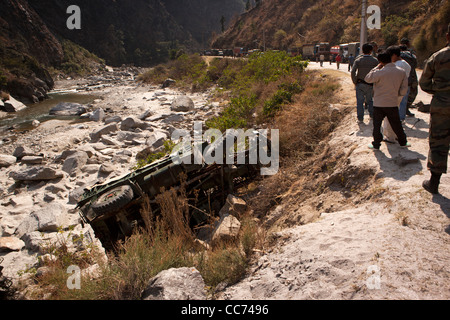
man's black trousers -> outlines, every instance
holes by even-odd
[[[374,127],[373,132],[373,136],[374,140],[372,144],[375,148],[379,148],[383,140],[383,136],[381,132],[382,123],[385,117],[388,119],[393,131],[397,136],[398,141],[401,146],[405,146],[407,142],[407,138],[404,132],[401,121],[399,115],[399,107],[378,107],[374,106],[373,117],[373,123]]]

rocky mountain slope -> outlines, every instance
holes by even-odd
[[[137,65],[149,65],[166,60],[168,50],[181,48],[198,49],[201,43],[206,43],[212,32],[219,32],[221,27],[220,17],[224,16],[225,20],[230,20],[233,15],[243,11],[243,2],[239,0],[219,1],[207,1],[203,0],[189,1],[155,0],[142,0],[132,1],[120,0],[112,2],[104,0],[96,1],[80,0],[76,1],[28,0],[30,4],[45,22],[53,33],[70,40],[86,48],[90,51],[105,59],[108,64],[117,65],[125,63],[133,63]],[[71,5],[76,5],[80,7],[82,15],[82,30],[69,30],[66,26],[67,15],[66,10]]]
[[[259,48],[286,49],[313,42],[328,42],[335,44],[353,42],[359,42],[361,17],[361,0],[348,0],[344,1],[332,0],[313,1],[309,0],[289,1],[275,0],[273,1],[264,1],[259,5],[240,16],[225,33],[215,39],[213,46],[220,47],[244,46],[250,49]],[[375,41],[380,45],[389,45],[397,43],[402,37],[409,37],[412,41],[419,53],[419,60],[423,60],[432,52],[443,46],[444,39],[443,35],[450,20],[450,5],[448,1],[433,0],[429,1],[413,0],[394,1],[390,0],[377,0],[369,2],[380,7],[382,15],[382,30],[369,30],[369,41]]]
[[[123,0],[112,1],[102,0],[93,1],[81,0],[76,1],[60,0],[5,0],[0,3],[0,78],[0,88],[7,91],[26,102],[33,102],[37,96],[36,91],[42,87],[37,87],[34,78],[43,80],[48,88],[52,88],[53,82],[47,70],[61,70],[67,74],[75,73],[79,74],[95,72],[102,63],[98,56],[108,65],[119,66],[123,64],[132,64],[140,66],[150,66],[168,59],[170,52],[200,50],[211,36],[212,32],[220,32],[223,23],[230,21],[232,16],[243,11],[244,5],[242,0],[214,1],[197,0],[193,1],[150,0],[137,0],[132,2]],[[70,5],[79,5],[81,12],[81,30],[67,28],[67,21],[71,14],[66,13]]]

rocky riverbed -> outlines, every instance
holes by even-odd
[[[41,123],[35,123],[34,129],[23,132],[6,132],[0,145],[0,264],[3,268],[3,275],[17,282],[25,270],[39,268],[38,256],[42,254],[42,244],[60,237],[77,235],[95,242],[95,238],[89,226],[82,226],[78,213],[75,209],[76,202],[83,189],[129,172],[137,163],[136,155],[144,150],[151,152],[161,148],[163,141],[169,139],[173,131],[179,129],[192,130],[194,121],[203,121],[219,112],[220,102],[213,102],[211,92],[191,94],[174,89],[142,84],[135,80],[138,71],[120,70],[98,77],[81,80],[68,80],[56,82],[56,91],[88,92],[101,97],[85,107],[86,111],[76,122],[57,118]]]

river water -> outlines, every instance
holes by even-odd
[[[49,111],[58,104],[62,102],[68,102],[84,104],[84,105],[92,103],[96,99],[100,97],[98,96],[90,94],[85,94],[73,92],[68,93],[49,93],[49,98],[39,103],[27,105],[27,108],[16,113],[10,113],[4,118],[0,118],[0,131],[7,130],[12,130],[18,132],[33,129],[32,124],[33,120],[37,120],[41,123],[55,118],[59,119],[74,120],[79,117],[58,117],[49,115]]]

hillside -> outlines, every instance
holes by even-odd
[[[275,0],[273,1],[263,1],[262,4],[242,14],[225,33],[217,37],[213,42],[212,46],[221,48],[237,46],[263,49],[264,45],[269,49],[287,49],[318,41],[334,44],[353,42],[359,42],[360,28],[361,0],[348,0],[344,1],[332,0],[313,1],[309,0],[289,1]],[[369,3],[380,6],[382,14],[382,30],[369,30],[368,40],[377,42],[379,46],[395,44],[403,37],[408,37],[417,49],[420,62],[445,44],[443,35],[450,20],[450,2],[437,0],[426,1],[418,0],[376,0]]]
[[[180,50],[189,51],[199,51],[210,38],[213,32],[221,32],[222,20],[224,28],[234,15],[242,12],[245,4],[240,0],[218,1],[207,1],[135,0],[132,5],[126,0],[111,1],[107,0],[90,1],[86,0],[71,1],[67,0],[5,0],[0,3],[0,80],[0,88],[9,92],[25,102],[35,102],[37,98],[44,99],[47,90],[53,88],[53,81],[48,71],[58,70],[69,75],[83,75],[94,72],[105,63],[114,66],[133,64],[137,66],[151,66],[166,60]],[[66,12],[69,5],[78,5],[81,10],[81,30],[68,30],[66,23],[69,16]],[[35,78],[44,81],[47,85],[38,87]]]
[[[221,27],[220,20],[223,15],[228,22],[233,15],[243,11],[243,2],[239,0],[220,1],[216,0],[212,1],[199,0],[193,1],[151,0],[135,0],[132,5],[126,0],[111,1],[103,0],[98,1],[80,0],[74,1],[64,0],[60,1],[50,0],[29,0],[30,4],[43,19],[53,33],[70,40],[84,47],[104,59],[110,65],[120,65],[124,63],[139,65],[151,65],[166,60],[169,50],[183,48],[189,50],[200,48],[200,42],[205,42],[210,38],[213,31],[218,32]],[[70,30],[66,28],[67,8],[71,5],[78,5],[82,12],[82,30]]]

